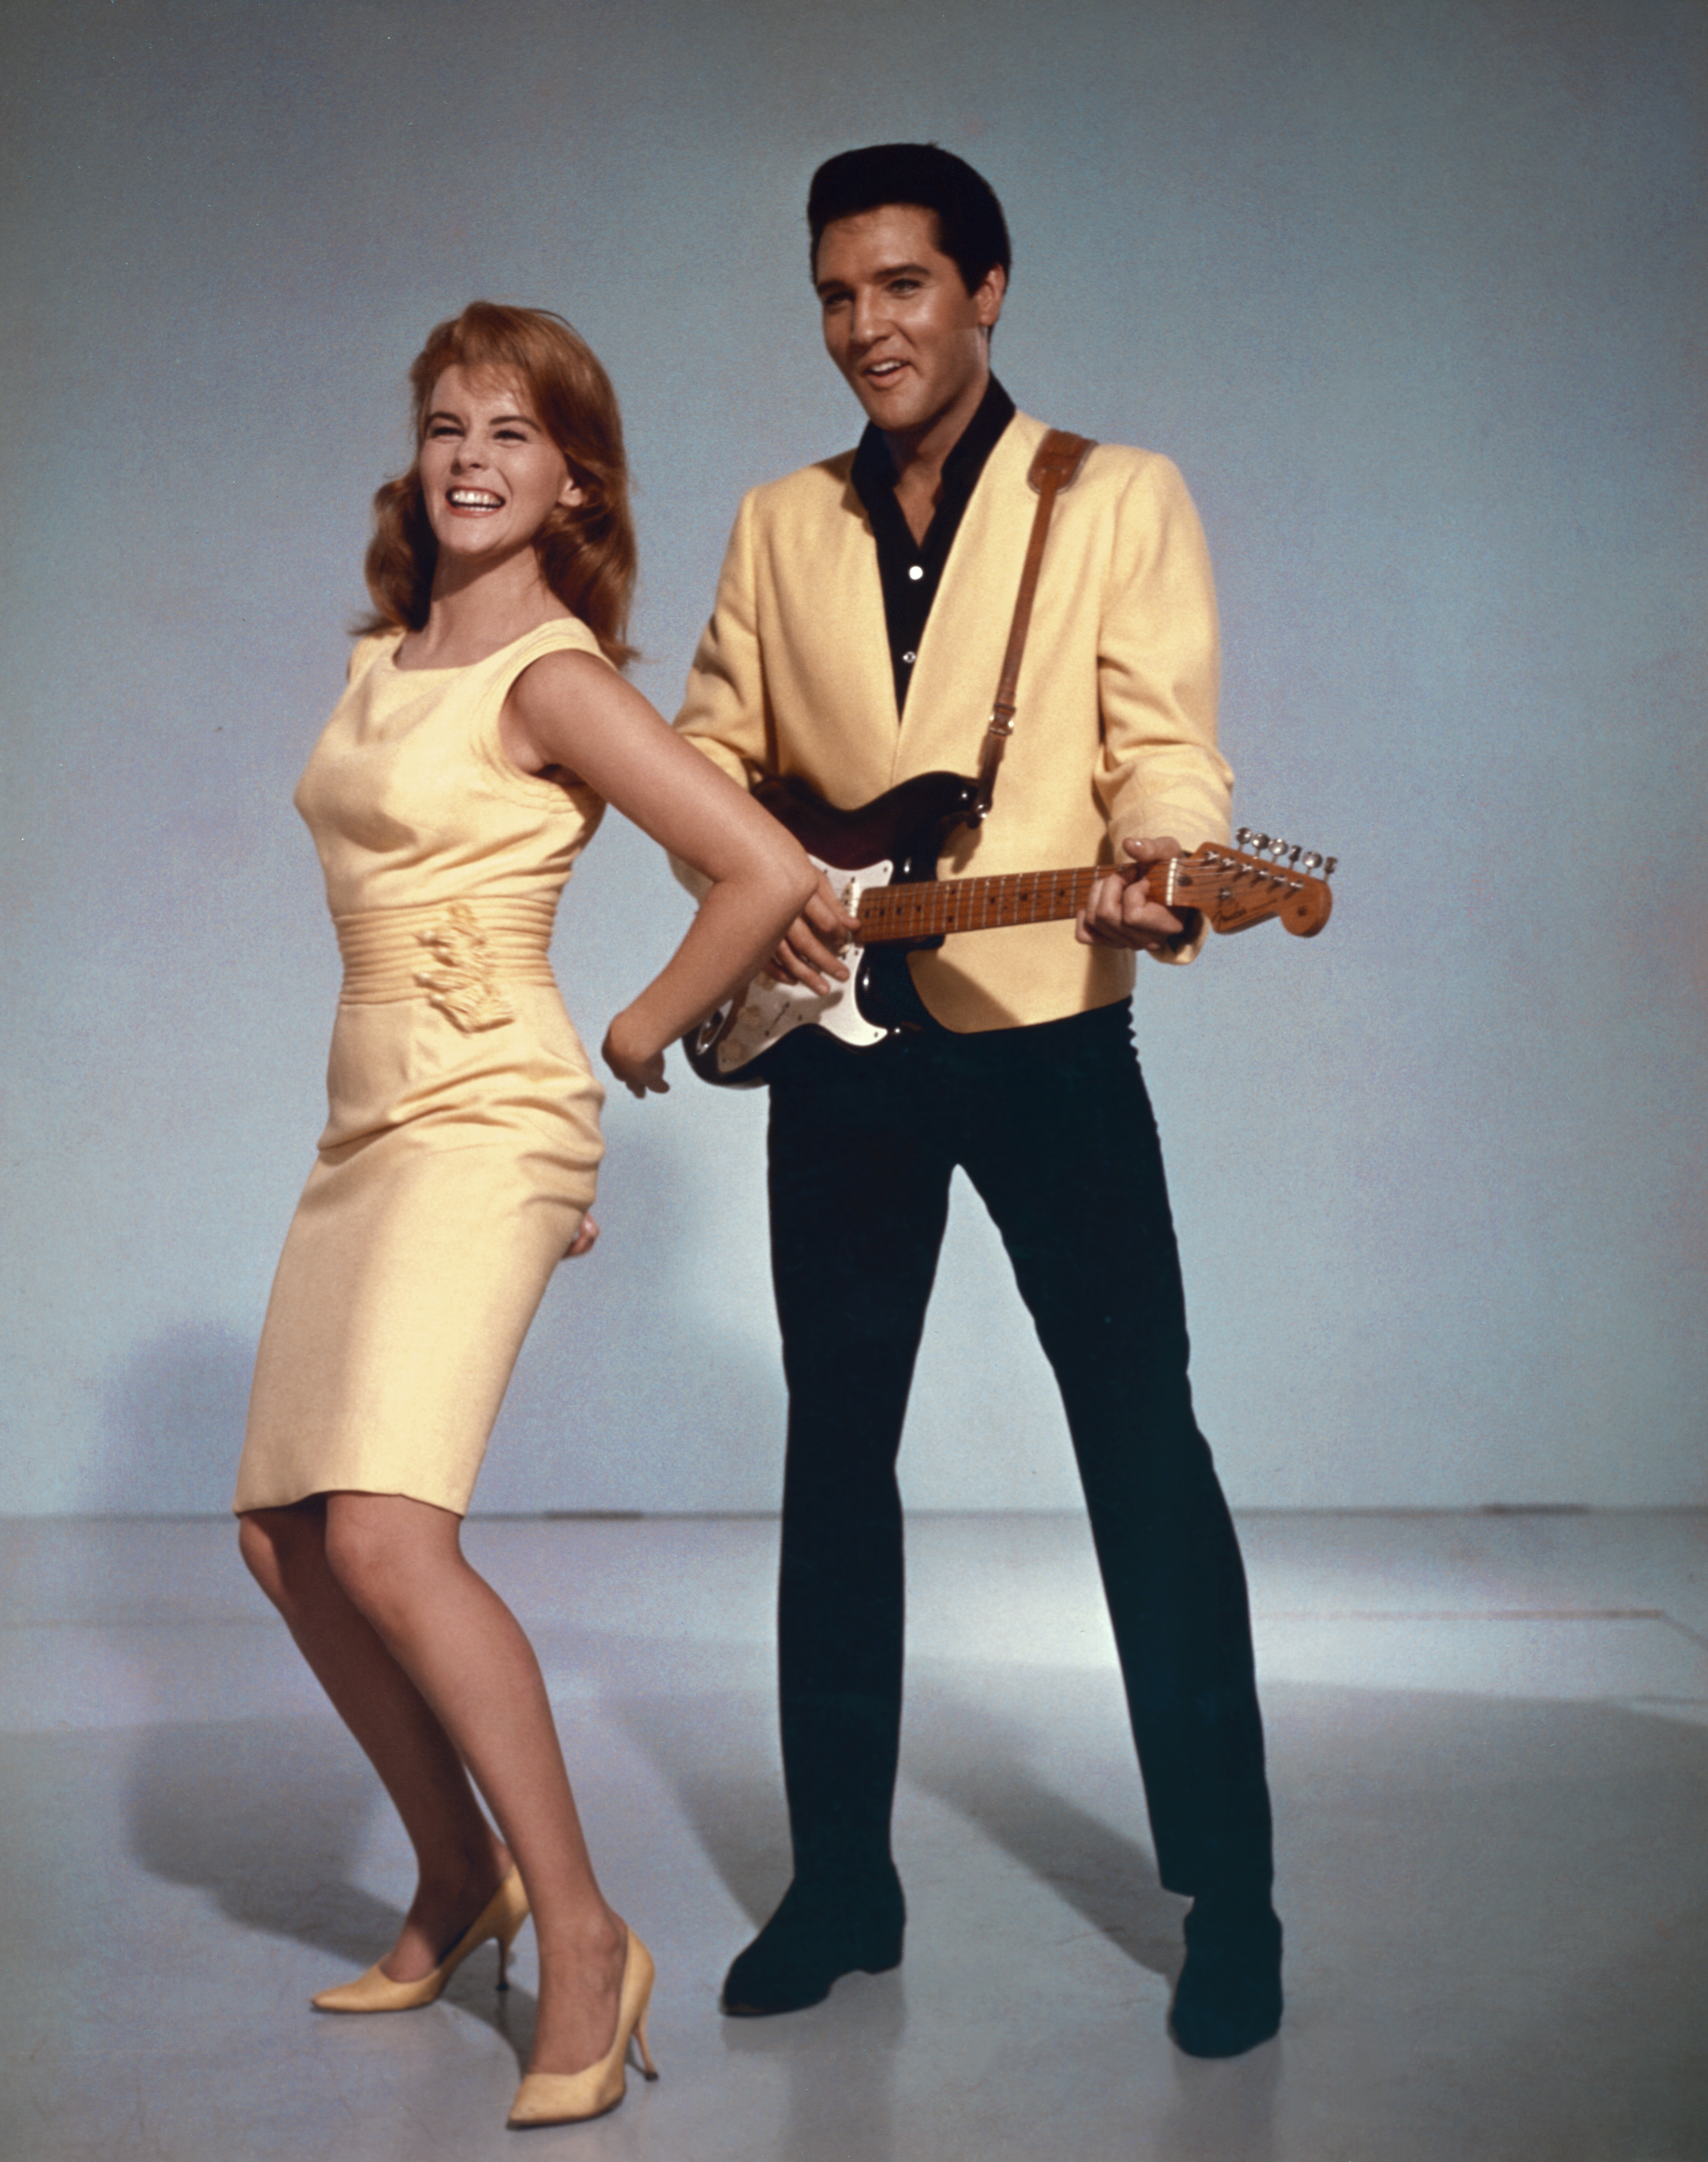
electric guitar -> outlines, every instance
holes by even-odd
[[[682,1039],[691,1069],[714,1086],[752,1086],[764,1081],[770,1053],[797,1027],[816,1026],[854,1049],[869,1047],[917,1023],[921,1005],[903,958],[907,951],[933,948],[953,932],[1074,918],[1112,865],[940,880],[935,875],[945,835],[974,810],[976,784],[956,774],[938,771],[913,778],[854,812],[832,807],[797,779],[765,782],[755,797],[801,842],[860,927],[839,953],[849,978],[823,994],[760,974]],[[1336,861],[1241,827],[1235,849],[1211,845],[1148,867],[1141,875],[1151,898],[1173,910],[1196,909],[1218,932],[1234,932],[1275,916],[1296,937],[1314,937],[1328,921],[1333,902],[1327,880]]]

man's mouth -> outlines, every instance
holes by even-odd
[[[494,510],[503,507],[503,499],[492,492],[467,488],[451,488],[447,494],[447,500],[452,508],[480,510]]]
[[[896,379],[904,368],[905,363],[899,359],[887,358],[872,363],[862,371],[867,380],[880,384],[886,384]]]

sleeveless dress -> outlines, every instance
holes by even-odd
[[[585,625],[569,619],[544,624],[479,662],[457,668],[399,671],[396,633],[364,640],[353,654],[349,685],[310,760],[295,797],[318,849],[345,968],[328,1068],[329,1120],[280,1256],[259,1350],[234,1507],[239,1512],[339,1489],[405,1495],[463,1514],[520,1346],[548,1282],[594,1197],[603,1094],[559,996],[546,953],[560,890],[604,810],[598,796],[525,774],[504,755],[497,730],[506,692],[528,664],[551,650],[599,651]]]

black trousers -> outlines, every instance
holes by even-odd
[[[933,1025],[859,1053],[806,1031],[785,1045],[771,1087],[769,1181],[774,1273],[789,1396],[779,1613],[780,1693],[784,1766],[797,1876],[828,1882],[885,1867],[899,1744],[903,1647],[903,1523],[895,1465],[956,1167],[963,1167],[997,1226],[1062,1392],[1118,1649],[1162,1883],[1179,1893],[1267,1893],[1271,1882],[1271,1825],[1243,1564],[1209,1449],[1193,1418],[1181,1276],[1155,1125],[1123,1004],[1034,1027],[961,1037]]]

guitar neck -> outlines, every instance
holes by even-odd
[[[1327,922],[1334,903],[1327,877],[1335,861],[1294,848],[1262,835],[1250,837],[1242,828],[1239,839],[1252,838],[1251,849],[1214,844],[1148,866],[1142,877],[1149,898],[1176,911],[1196,910],[1220,932],[1235,932],[1274,916],[1294,936],[1314,937]],[[1110,874],[1107,865],[893,885],[868,889],[858,899],[863,943],[931,940],[956,932],[1060,921],[1080,914],[1098,881]]]
[[[1109,866],[1071,870],[1030,872],[906,884],[869,889],[859,896],[860,940],[866,944],[938,937],[955,932],[1059,921],[1075,916],[1085,907],[1096,881],[1108,875]]]

